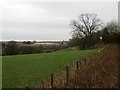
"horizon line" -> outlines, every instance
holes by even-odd
[[[69,41],[67,40],[0,40],[1,41]]]

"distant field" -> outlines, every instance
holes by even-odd
[[[3,84],[2,82],[3,88],[21,88],[26,87],[27,83],[29,85],[35,85],[39,83],[43,79],[47,79],[48,77],[51,73],[55,73],[59,72],[64,69],[64,66],[67,65],[71,64],[77,60],[80,59],[82,59],[89,56],[90,55],[97,52],[100,49],[86,50],[80,50],[82,51],[75,50],[71,48],[63,50],[62,50],[50,53],[36,54],[17,55],[11,56],[3,56],[2,59],[2,70],[3,70],[2,74]]]

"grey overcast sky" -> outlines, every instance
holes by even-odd
[[[83,13],[96,13],[100,19],[102,19],[103,22],[106,23],[112,20],[117,20],[118,18],[118,3],[116,2],[38,2],[34,1],[26,2],[25,1],[17,2],[14,0],[13,1],[4,3],[4,4],[2,7],[2,40],[68,40],[71,36],[70,32],[72,31],[72,30],[69,25],[71,20],[76,19],[79,17],[77,16]],[[19,1],[21,0],[16,0]]]

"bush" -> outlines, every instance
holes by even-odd
[[[14,41],[10,41],[6,44],[5,49],[5,54],[8,55],[16,55],[18,53],[17,46],[16,42]]]
[[[25,54],[29,54],[40,53],[44,53],[56,51],[58,50],[67,48],[67,45],[62,44],[58,45],[45,45],[47,44],[41,45],[32,44],[24,43],[19,43],[14,41],[11,41],[6,43],[1,43],[3,44],[2,49],[2,55],[10,55]]]

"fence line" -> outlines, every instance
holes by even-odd
[[[53,88],[53,74],[51,74],[51,88]]]
[[[67,65],[65,68],[66,68],[66,82],[67,86],[69,82],[70,73],[69,75],[70,71],[70,69]],[[50,79],[50,84],[51,88],[54,88],[54,74],[49,75],[51,76]],[[81,62],[79,63],[80,60],[76,61],[76,69],[78,74],[79,66],[80,64],[81,66]],[[44,90],[45,89],[44,84],[46,84],[42,81],[41,80],[42,89]],[[27,84],[26,86],[26,90],[29,90],[29,88]],[[86,63],[86,59],[85,58],[83,63],[85,64]]]
[[[86,63],[86,61],[87,61],[85,57],[82,61],[82,63],[81,63],[81,60],[77,60],[76,63],[76,67],[77,73],[78,75],[78,71],[80,67],[81,66],[83,65],[81,64],[87,64]],[[69,75],[70,71],[70,69],[67,65],[65,68],[66,68],[66,82],[67,86],[69,82],[70,73]],[[50,84],[51,88],[54,88],[54,74],[49,75],[51,76]],[[45,89],[45,85],[44,87],[45,83],[42,81],[41,80],[42,88],[44,90]],[[91,57],[96,55],[98,54],[94,54],[88,58],[91,59]],[[26,90],[29,90],[28,85],[26,86]]]

